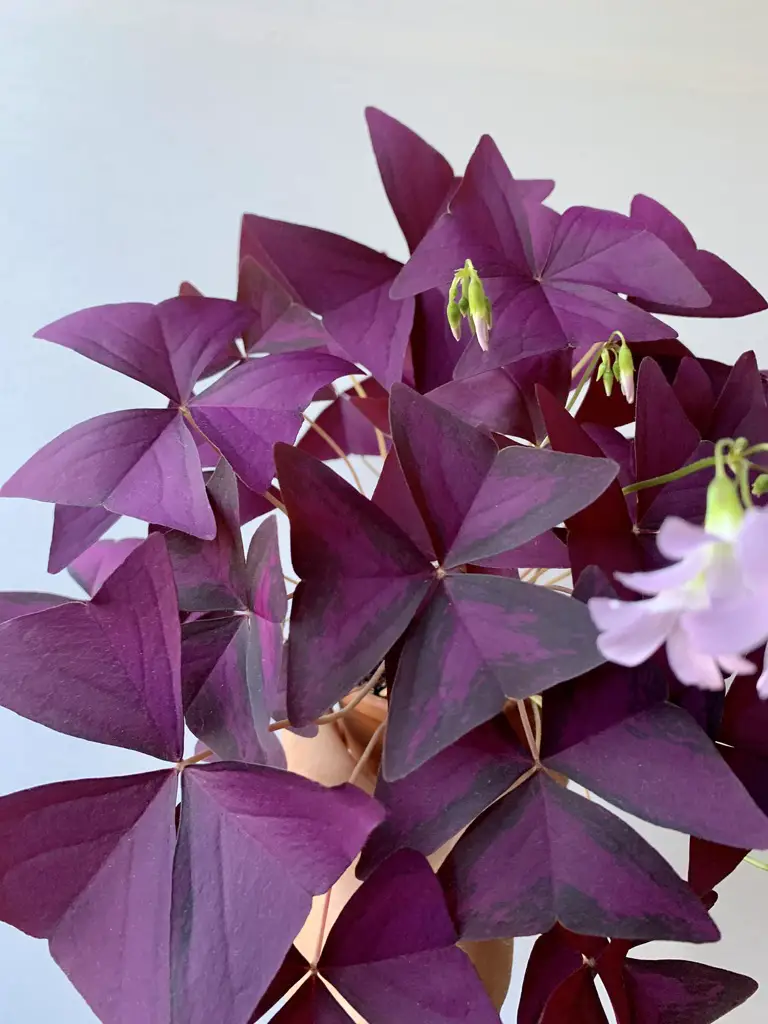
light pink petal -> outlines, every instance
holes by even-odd
[[[692,643],[684,629],[678,628],[672,632],[667,641],[666,650],[671,670],[680,682],[706,690],[715,691],[723,689],[724,685],[722,674],[714,658],[700,652]]]
[[[606,659],[615,663],[631,667],[643,663],[661,646],[677,620],[677,612],[655,612],[649,609],[650,601],[622,602],[614,599],[594,598],[587,603],[594,622],[601,631],[597,641],[598,648]]]
[[[768,509],[750,509],[746,514],[736,544],[737,557],[742,566],[747,584],[756,590],[768,591]]]
[[[615,578],[629,588],[643,594],[652,595],[682,587],[693,580],[705,569],[709,556],[707,546],[702,546],[678,562],[658,570],[646,572],[624,573],[615,572]]]
[[[747,653],[768,639],[768,591],[762,598],[747,591],[725,600],[712,600],[710,607],[701,610],[685,612],[681,619],[681,624],[688,632],[695,647],[703,653],[713,656],[722,656]]]
[[[712,542],[715,538],[710,535],[700,526],[692,524],[687,521],[675,516],[669,516],[664,521],[659,530],[656,541],[658,549],[664,557],[674,561],[685,557],[705,545]]]
[[[715,658],[721,669],[729,675],[739,675],[754,674],[757,670],[755,665],[747,659],[737,655],[726,655]]]
[[[739,602],[746,594],[751,592],[746,583],[743,569],[732,545],[718,544],[711,549],[711,558],[706,570],[706,587],[711,603],[722,602]]]

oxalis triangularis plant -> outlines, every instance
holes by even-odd
[[[765,300],[732,267],[698,245],[674,214],[640,194],[627,215],[579,206],[560,213],[547,204],[553,182],[515,180],[490,137],[482,137],[460,178],[439,153],[394,119],[372,108],[366,117],[385,190],[411,253],[405,264],[326,231],[245,215],[236,301],[205,297],[187,283],[168,301],[95,306],[55,321],[37,335],[144,383],[168,399],[168,407],[114,412],[73,427],[39,451],[3,487],[2,494],[55,503],[49,570],[68,569],[86,592],[81,600],[35,593],[1,595],[0,704],[48,727],[89,740],[131,748],[165,763],[136,775],[49,784],[0,798],[0,918],[49,942],[52,955],[104,1024],[254,1024],[275,1012],[279,1024],[494,1022],[508,987],[514,936],[537,935],[522,987],[518,1024],[673,1024],[716,1021],[754,993],[752,979],[692,961],[639,959],[631,951],[648,940],[717,941],[711,913],[719,883],[768,838],[768,679],[762,665],[768,633],[768,382],[749,352],[730,365],[693,356],[660,315],[736,318],[765,309]],[[685,880],[610,807],[691,836]],[[146,538],[100,540],[121,515],[147,522]],[[278,519],[290,522],[290,558],[278,548]],[[241,528],[258,523],[245,553]],[[199,744],[184,751],[184,722]]]

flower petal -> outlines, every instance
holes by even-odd
[[[747,659],[737,655],[724,655],[716,658],[717,663],[723,671],[730,675],[741,675],[754,674],[757,670],[755,665]]]
[[[736,555],[742,567],[746,581],[753,589],[768,591],[768,509],[753,508],[746,513],[736,544]]]
[[[679,561],[660,569],[646,572],[623,573],[619,572],[614,574],[616,579],[629,588],[643,594],[654,595],[684,587],[698,576],[707,566],[710,556],[709,546],[701,546]],[[689,600],[694,601],[696,596],[694,592],[689,595],[681,595],[682,606],[689,606]]]
[[[740,593],[725,598],[712,600],[709,607],[696,611],[684,612],[680,623],[688,633],[694,646],[701,652],[711,656],[723,656],[747,653],[768,639],[768,592],[763,596],[757,596],[745,589]]]
[[[601,633],[597,641],[598,648],[605,658],[615,663],[627,666],[635,666],[645,661],[662,645],[677,621],[677,611],[657,612],[651,609],[651,601],[624,602],[608,598],[592,598],[588,603],[590,614]]]
[[[671,560],[677,560],[685,557],[715,539],[701,527],[676,516],[668,516],[662,524],[658,532],[656,541],[658,549],[663,556]]]
[[[724,685],[722,674],[714,658],[702,653],[692,642],[690,637],[683,628],[676,628],[667,639],[666,650],[671,670],[680,682],[707,690],[715,691],[723,689]]]

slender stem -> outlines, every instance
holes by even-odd
[[[372,735],[366,747],[361,755],[350,776],[349,783],[352,784],[356,782],[366,764],[372,755],[379,739],[383,734],[386,728],[387,721],[385,718],[378,726]]]
[[[213,752],[209,749],[204,749],[198,753],[177,763],[176,768],[180,770],[203,761],[212,756]]]
[[[566,569],[557,575],[552,579],[542,584],[546,587],[553,587],[571,574],[571,569]]]
[[[314,420],[305,414],[302,415],[304,419],[318,434],[338,457],[342,460],[348,469],[358,490],[362,493],[365,493],[363,487],[356,471],[351,461],[343,450],[333,438]]]
[[[540,751],[541,747],[542,731],[542,718],[541,709],[535,701],[531,701],[531,705],[533,709],[534,719],[534,733],[535,749]]]
[[[522,699],[517,699],[516,703],[525,735],[529,748],[531,754],[537,764],[539,761],[539,748],[536,742],[527,713],[526,702]]]
[[[750,865],[765,871],[768,871],[768,864],[751,857],[752,856],[746,856],[744,859],[745,862]]]
[[[268,491],[264,491],[263,495],[273,506],[287,516],[287,512],[284,504],[275,497]]]
[[[648,488],[663,485],[705,469],[712,468],[715,464],[715,457],[706,457],[672,472],[656,477],[634,483],[623,488],[623,494],[627,495]]]
[[[572,379],[576,378],[581,370],[594,355],[601,350],[604,343],[602,342],[596,342],[591,346],[580,360],[576,363],[571,372]]]
[[[300,581],[292,576],[283,573],[283,579],[288,583],[297,586]]]
[[[566,410],[569,411],[573,408],[581,393],[590,380],[601,357],[604,343],[600,343],[588,362],[581,378],[576,387],[571,394],[566,404]]]
[[[385,664],[382,663],[367,682],[357,692],[350,702],[338,711],[326,714],[315,720],[313,724],[318,725],[328,724],[342,718],[356,708],[360,703],[379,683],[385,671]],[[269,725],[269,731],[273,732],[282,730],[291,726],[290,720],[283,719]]]
[[[374,426],[374,429],[379,450],[379,454],[382,458],[386,458],[387,454],[386,440],[381,430]],[[363,398],[367,398],[368,396],[363,386],[355,376],[351,376],[352,385],[359,397]]]
[[[313,973],[316,972],[320,958],[324,941],[329,911],[331,896],[333,886],[325,893],[315,953],[310,966]]]

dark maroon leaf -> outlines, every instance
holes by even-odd
[[[711,381],[701,363],[690,355],[681,360],[672,383],[673,389],[676,397],[686,415],[702,436],[706,437],[715,402],[715,396]]]
[[[518,1010],[517,1024],[541,1024],[546,1021],[545,1008],[553,995],[568,978],[584,969],[582,955],[565,939],[565,930],[556,924],[553,928],[539,937],[534,944],[529,957],[523,982]],[[557,1024],[554,1018],[550,1024]]]
[[[732,682],[725,697],[722,722],[719,738],[725,743],[741,750],[746,750],[768,757],[768,701],[761,699],[757,694],[754,676],[738,676]],[[762,667],[760,657],[754,659]]]
[[[413,851],[401,850],[384,863],[347,902],[327,940],[319,962],[320,973],[369,1021],[406,1021],[418,1019],[421,1024],[452,1024],[463,1019],[478,1024],[500,1024],[498,1016],[466,955],[455,947],[457,935],[447,911],[439,884],[425,858]]]
[[[90,602],[71,602],[8,621],[0,627],[0,704],[19,714],[67,734],[137,750],[165,760],[179,760],[183,747],[181,711],[179,620],[173,577],[163,538],[155,533],[133,552],[108,579]]]
[[[169,921],[174,834],[173,819],[178,773],[166,770],[139,775],[58,783],[0,797],[0,919],[29,934],[48,939],[52,956],[104,1024],[120,1024],[133,1020],[156,1024],[167,1024],[169,1013]]]
[[[503,714],[473,730],[403,779],[393,783],[380,776],[374,794],[387,811],[387,817],[371,835],[362,852],[357,871],[359,877],[364,878],[393,852],[406,847],[428,855],[463,829],[476,815],[507,790],[530,765],[530,759],[520,748],[513,730]]]
[[[743,1003],[754,994],[759,986],[751,978],[704,964],[675,960],[662,960],[646,961],[630,959],[626,961],[624,975],[628,996],[633,1008],[633,1024],[687,1024],[694,1021],[698,1024],[712,1024]]]
[[[246,1021],[271,982],[309,911],[312,896],[326,891],[353,860],[371,830],[382,820],[379,806],[359,790],[346,785],[329,790],[292,773],[264,767],[222,762],[186,769],[182,776],[183,796],[181,822],[175,859],[171,935],[172,1021],[176,1024],[208,1024],[211,1020]]]
[[[272,1018],[273,1024],[348,1024],[352,1020],[335,997],[331,993],[321,977],[314,975],[309,977],[281,1010]]]
[[[735,870],[749,850],[737,848],[707,841],[691,836],[689,850],[688,881],[695,892],[703,897]]]
[[[315,418],[314,422],[319,429],[311,428],[302,436],[297,445],[302,451],[324,461],[339,458],[338,451],[334,450],[319,430],[330,437],[346,455],[357,454],[362,455],[379,454],[379,447],[374,426],[350,396],[356,393],[352,390],[341,394]]]
[[[524,698],[596,666],[603,660],[596,647],[594,628],[585,605],[545,588],[496,576],[453,574],[443,579],[408,633],[400,657],[391,700],[384,758],[384,775],[391,781],[397,780],[500,711],[507,697]]]
[[[387,514],[411,540],[416,547],[420,551],[430,560],[436,560],[431,539],[406,481],[396,453],[391,450],[383,464],[381,473],[372,497],[373,503]]]
[[[309,973],[309,963],[293,944],[289,949],[280,967],[249,1020],[248,1024],[258,1024],[262,1017],[284,998],[291,989]]]
[[[75,506],[56,505],[54,511],[53,531],[48,563],[48,572],[55,574],[62,570],[94,543],[120,518],[118,514],[110,512],[101,506],[79,508]]]
[[[576,932],[636,939],[675,939],[694,942],[715,941],[719,933],[698,899],[653,848],[612,813],[566,789],[541,773],[491,807],[470,826],[439,872],[455,922],[463,939],[480,939],[534,934],[548,930],[557,921]]]

